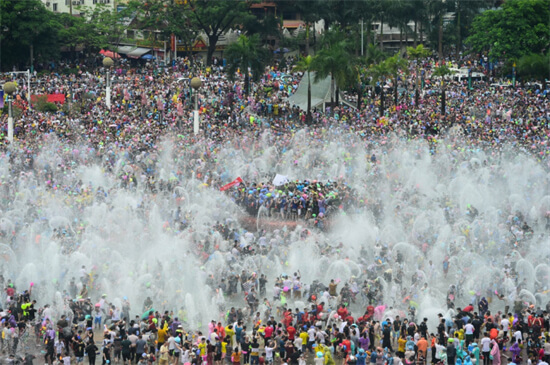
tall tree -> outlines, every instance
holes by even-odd
[[[518,62],[518,73],[522,78],[522,82],[525,82],[527,80],[536,80],[542,82],[542,89],[545,90],[546,88],[546,79],[550,79],[550,52],[545,55],[535,53],[522,56]]]
[[[307,97],[307,107],[306,122],[309,123],[311,122],[311,77],[310,73],[313,71],[314,61],[314,57],[310,55],[305,56],[301,58],[296,64],[294,68],[295,71],[304,72],[305,75],[307,75],[308,86]]]
[[[21,70],[25,65],[30,65],[31,49],[35,61],[47,61],[57,58],[59,51],[58,38],[58,34],[57,30],[61,27],[54,13],[48,11],[40,0],[26,0],[24,1],[0,1],[0,43],[1,41],[0,69],[4,70],[8,70],[15,66]]]
[[[207,64],[210,65],[212,62],[212,57],[215,51],[217,43],[221,35],[230,29],[234,28],[247,22],[253,16],[249,11],[251,1],[237,0],[212,1],[210,0],[194,0],[188,2],[187,5],[192,13],[191,17],[195,26],[203,31],[208,38]]]
[[[226,50],[225,53],[228,63],[227,71],[230,79],[234,79],[238,69],[244,74],[244,82],[245,94],[249,95],[250,83],[250,73],[252,76],[253,80],[258,80],[263,73],[266,62],[269,55],[267,50],[261,46],[261,43],[258,35],[252,35],[249,37],[245,35],[241,35],[236,42],[229,45]]]
[[[398,104],[398,87],[399,73],[401,72],[405,73],[408,72],[408,64],[406,60],[402,58],[399,54],[393,56],[388,58],[383,62],[386,64],[386,69],[388,70],[388,74],[392,81],[393,85],[394,99],[394,103],[396,107]]]
[[[381,118],[384,114],[384,105],[385,95],[384,88],[387,77],[391,77],[391,73],[386,62],[380,62],[369,67],[367,71],[371,78],[371,82],[375,88],[376,92],[380,95],[379,114]]]
[[[417,107],[419,102],[420,78],[420,61],[428,57],[432,53],[422,45],[422,44],[415,47],[407,47],[407,54],[410,59],[415,60],[416,77],[415,88],[415,104]]]
[[[318,81],[329,76],[331,77],[331,105],[338,104],[339,94],[339,89],[345,88],[354,84],[357,79],[357,69],[355,66],[355,60],[350,48],[350,43],[345,34],[340,29],[336,28],[325,33],[321,41],[323,48],[317,54],[312,67],[316,71],[315,80]]]
[[[445,119],[446,113],[446,84],[445,79],[447,75],[451,74],[451,71],[447,66],[444,65],[437,67],[434,71],[432,75],[438,77],[440,77],[441,81],[441,89],[440,93],[441,97],[440,104],[441,102],[441,115],[442,119]]]
[[[483,53],[487,52],[490,57],[498,58],[517,59],[524,55],[532,53],[540,53],[550,46],[550,0],[506,0],[500,9],[492,10],[487,10],[475,18],[473,22],[470,35],[466,41],[475,52]]]

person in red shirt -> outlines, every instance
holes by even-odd
[[[304,311],[304,313],[302,317],[302,324],[304,325],[308,325],[309,323],[309,313],[306,311]]]
[[[266,340],[271,338],[272,334],[274,330],[272,326],[266,326],[264,330],[264,337]]]
[[[348,315],[348,311],[345,307],[344,305],[340,305],[340,307],[337,311],[337,313],[343,321]]]
[[[346,355],[350,353],[351,349],[351,344],[350,340],[346,338],[346,339],[343,340],[340,345],[341,345],[343,350]]]
[[[224,339],[225,337],[225,329],[220,321],[217,325],[215,328],[217,329],[218,336],[219,334],[220,339]]]
[[[294,341],[296,332],[296,329],[292,326],[288,326],[287,328],[288,338],[290,341]]]
[[[474,309],[472,305],[471,304],[469,305],[464,308],[463,309],[464,312],[473,312]]]

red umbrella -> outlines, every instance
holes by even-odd
[[[108,50],[104,50],[102,49],[99,53],[104,56],[106,57],[115,58],[120,58],[120,55],[118,53]]]

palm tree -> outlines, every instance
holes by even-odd
[[[446,114],[446,110],[445,79],[446,76],[452,73],[450,69],[447,66],[444,65],[437,67],[434,71],[432,75],[437,77],[441,77],[441,115],[444,120]]]
[[[387,56],[388,55],[384,52],[383,52],[381,48],[374,44],[369,44],[366,48],[366,56],[364,61],[366,66],[370,66],[378,63],[384,60]]]
[[[294,72],[295,71],[303,72],[307,74],[308,83],[307,102],[307,106],[306,123],[311,123],[311,83],[310,72],[313,71],[313,67],[315,58],[310,55],[305,56],[307,57],[302,57],[297,63],[294,68]]]
[[[260,46],[261,42],[257,33],[248,37],[245,35],[241,35],[236,42],[233,43],[228,46],[225,53],[228,61],[228,72],[230,80],[234,80],[237,69],[240,69],[244,75],[245,89],[245,94],[249,95],[250,78],[249,67],[253,78],[255,80],[259,79],[264,70],[264,66],[266,62],[268,51]]]
[[[419,61],[429,56],[431,52],[427,49],[421,44],[416,47],[407,47],[407,54],[410,59],[414,59],[416,63],[416,72],[415,95],[415,105],[418,106],[419,100],[419,92],[420,72]]]
[[[355,64],[355,60],[350,51],[350,45],[344,33],[337,29],[326,32],[321,42],[323,47],[316,56],[312,64],[312,69],[316,71],[315,82],[330,76],[331,78],[331,105],[334,106],[335,98],[336,95],[336,104],[338,104],[338,89],[347,87],[354,83],[356,79],[357,71]]]
[[[394,55],[394,56],[387,58],[384,62],[388,71],[389,71],[389,75],[392,79],[394,85],[393,89],[394,95],[394,103],[396,107],[398,103],[398,77],[399,71],[408,72],[408,64],[406,60],[402,58],[399,54]]]
[[[384,113],[384,86],[386,78],[391,75],[391,71],[390,71],[386,62],[381,62],[371,66],[367,71],[371,78],[371,82],[375,85],[378,81],[380,84],[380,97],[379,114],[381,118]]]

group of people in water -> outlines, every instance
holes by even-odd
[[[29,214],[0,222],[0,235],[17,251],[35,227],[50,232],[52,241],[59,242],[66,256],[78,251],[86,231],[106,232],[81,216],[95,203],[111,207],[117,191],[140,191],[144,197],[135,210],[144,221],[158,200],[178,201],[178,209],[160,210],[164,232],[176,235],[195,225],[196,212],[188,204],[191,181],[201,189],[218,190],[234,179],[226,165],[240,162],[243,182],[227,190],[226,195],[251,216],[263,215],[282,220],[313,221],[295,237],[287,230],[250,232],[227,220],[210,225],[205,236],[193,236],[193,254],[204,266],[221,255],[224,266],[218,271],[196,270],[208,277],[201,288],[213,294],[220,315],[207,324],[181,303],[167,303],[159,287],[163,284],[160,275],[138,287],[149,295],[139,314],[124,296],[110,300],[96,280],[97,272],[108,268],[82,269],[81,281],[69,281],[68,268],[55,283],[38,282],[21,291],[8,279],[3,299],[1,348],[12,361],[64,362],[207,365],[272,364],[395,364],[500,365],[502,359],[515,364],[548,364],[549,308],[530,307],[521,290],[533,287],[533,293],[542,294],[546,290],[540,282],[528,283],[513,266],[537,236],[533,216],[511,204],[507,211],[495,213],[500,226],[487,229],[473,204],[463,208],[445,196],[439,202],[443,219],[463,240],[452,240],[443,246],[450,257],[435,263],[426,257],[437,241],[436,233],[413,222],[413,213],[400,203],[390,207],[378,196],[385,187],[416,209],[418,205],[419,188],[409,189],[392,172],[379,169],[379,160],[399,147],[400,141],[427,140],[431,154],[450,151],[449,168],[454,175],[465,161],[472,170],[493,163],[509,146],[547,166],[550,151],[549,134],[550,104],[546,90],[490,85],[495,80],[476,82],[471,90],[464,81],[447,83],[447,113],[441,116],[439,93],[429,85],[415,104],[416,66],[411,63],[411,76],[401,81],[405,89],[395,105],[390,97],[381,117],[376,93],[368,94],[363,110],[344,107],[313,111],[313,123],[306,123],[305,113],[286,101],[302,76],[292,70],[292,63],[282,70],[273,65],[247,95],[241,80],[230,82],[220,65],[202,69],[181,58],[170,68],[115,66],[111,109],[105,107],[105,70],[80,67],[77,75],[45,74],[33,78],[33,93],[67,95],[66,102],[56,114],[27,107],[22,79],[15,96],[15,142],[10,146],[2,138],[2,157],[7,163],[0,177],[0,206],[4,212],[17,208]],[[307,284],[299,272],[271,277],[265,273],[242,268],[246,259],[267,270],[264,259],[287,268],[292,241],[318,237],[310,244],[330,262],[349,259],[346,248],[310,231],[325,229],[325,217],[352,213],[372,214],[374,223],[391,214],[410,232],[417,251],[378,241],[355,252],[362,270],[344,282],[315,280]],[[462,249],[498,257],[502,276],[480,279],[479,288],[469,293],[462,286],[472,263],[453,260]],[[452,283],[445,296],[446,311],[421,319],[418,298],[434,294],[430,285],[440,277]],[[193,94],[188,79],[199,74],[204,84],[198,92],[201,120],[199,135],[192,133]],[[63,202],[76,220],[56,222],[42,212],[52,199]],[[268,179],[283,169],[320,170],[318,176],[292,179],[276,185]],[[80,169],[96,166],[117,184],[99,187],[86,180]],[[376,177],[377,184],[351,185],[359,170]],[[263,156],[281,161],[263,171],[252,161]],[[436,62],[429,60],[422,64],[427,80]],[[482,177],[495,182],[502,178],[497,167],[493,175]],[[450,144],[441,136],[445,131],[455,133]],[[39,246],[45,238],[35,234],[29,239]],[[7,136],[7,117],[2,115],[1,130]],[[486,160],[471,162],[482,150]],[[171,172],[161,163],[170,159]],[[514,254],[505,256],[497,245]],[[28,193],[34,187],[42,192],[35,195]],[[517,291],[506,286],[511,279]],[[53,290],[55,297],[43,297]],[[41,355],[31,345],[39,345]]]

